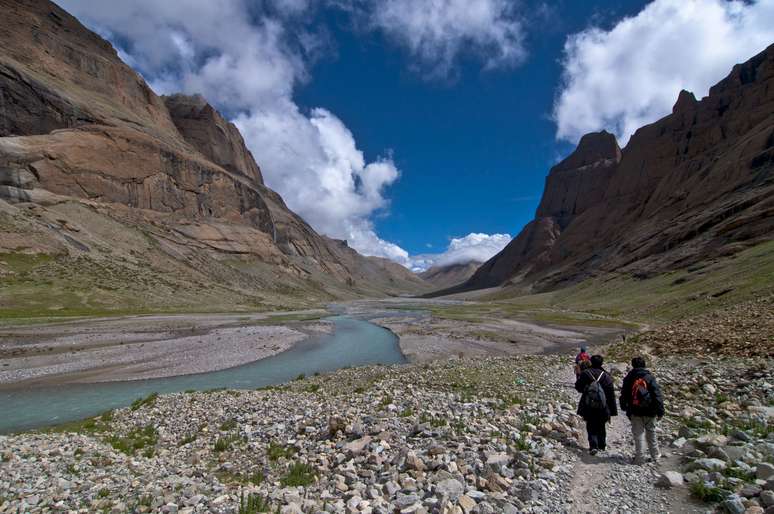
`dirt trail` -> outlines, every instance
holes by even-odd
[[[682,514],[706,512],[706,507],[693,502],[685,488],[666,490],[655,487],[655,483],[661,472],[668,470],[679,470],[679,457],[662,447],[663,459],[657,464],[633,465],[631,461],[633,454],[633,443],[628,418],[622,413],[614,418],[607,427],[607,451],[595,456],[589,455],[585,433],[573,470],[569,493],[572,503],[570,512],[581,514],[614,513],[665,513]],[[573,402],[579,401],[572,385],[576,379],[569,368],[557,385],[567,392]],[[615,384],[620,385],[620,377]]]

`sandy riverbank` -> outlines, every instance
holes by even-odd
[[[332,332],[333,325],[325,321],[305,321],[286,326],[272,323],[270,315],[218,315],[139,316],[91,320],[70,321],[31,326],[3,327],[0,333],[0,389],[22,385],[82,382],[103,382],[167,377],[221,370],[265,358],[286,350],[310,335]]]
[[[372,312],[381,312],[382,316],[368,319],[373,322],[390,330],[398,336],[401,350],[410,362],[424,362],[441,359],[464,357],[502,356],[525,354],[564,354],[573,355],[581,344],[595,345],[617,340],[627,329],[620,327],[566,326],[552,325],[529,320],[499,319],[491,317],[484,317],[475,321],[457,320],[431,315],[430,308],[440,306],[464,306],[465,302],[445,300],[394,299],[386,301],[356,302],[346,307],[349,314]],[[409,306],[413,311],[400,311],[401,306]]]

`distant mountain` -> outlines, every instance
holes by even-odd
[[[613,135],[603,132],[584,135],[573,153],[550,170],[536,216],[505,249],[482,265],[466,283],[444,293],[513,284],[532,292],[553,289],[611,272],[643,278],[729,254],[774,237],[774,45],[742,64],[736,65],[728,76],[712,88],[708,96],[697,102],[693,94],[682,90],[671,114],[636,131],[625,148],[620,149]]]
[[[45,0],[0,0],[3,21],[0,25],[0,276],[13,283],[0,298],[0,309],[38,303],[38,310],[140,308],[215,308],[307,305],[333,299],[423,291],[428,286],[402,266],[359,255],[344,242],[321,236],[287,207],[280,196],[264,184],[261,171],[237,129],[200,96],[158,97],[138,74],[120,60],[114,48],[56,5]],[[17,263],[25,261],[42,263],[30,269]],[[45,301],[39,301],[43,291],[49,291]]]
[[[472,262],[452,264],[450,265],[434,266],[419,274],[419,277],[433,286],[437,289],[443,289],[464,283],[473,275],[481,264],[480,262],[472,261]]]

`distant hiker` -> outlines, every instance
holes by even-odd
[[[631,360],[632,368],[623,381],[620,398],[620,407],[627,415],[631,422],[635,445],[634,463],[639,464],[644,462],[643,449],[646,439],[651,460],[657,462],[660,457],[656,432],[656,419],[660,420],[664,414],[664,405],[661,390],[655,378],[646,367],[645,360],[641,357],[636,357]]]
[[[607,371],[602,368],[603,356],[595,355],[590,358],[590,367],[581,371],[576,380],[575,387],[578,392],[582,393],[578,408],[578,414],[585,419],[590,452],[594,456],[600,451],[606,451],[606,425],[610,420],[611,416],[617,416],[614,386],[612,379]]]
[[[580,374],[581,370],[581,362],[590,362],[590,356],[585,345],[580,347],[580,352],[576,355],[575,360],[575,370],[576,378]]]

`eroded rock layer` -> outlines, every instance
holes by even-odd
[[[484,264],[459,291],[519,283],[531,290],[547,290],[609,272],[627,273],[639,278],[650,276],[736,251],[774,237],[774,44],[745,63],[736,65],[728,76],[711,89],[709,95],[698,102],[692,93],[682,91],[671,114],[636,131],[622,151],[612,135],[605,132],[586,134],[572,154],[551,169],[536,216],[504,250]]]
[[[137,248],[120,244],[116,234],[98,231],[109,220],[154,241],[153,262],[132,264],[160,268],[159,273],[181,273],[175,280],[189,281],[188,274],[205,275],[199,279],[266,301],[272,296],[299,296],[306,300],[419,290],[425,285],[406,269],[361,256],[342,243],[321,236],[286,206],[279,195],[264,185],[261,171],[236,127],[227,121],[202,97],[178,95],[159,98],[136,72],[121,62],[112,46],[51,2],[32,0],[0,0],[3,22],[0,26],[0,203],[0,254],[48,252],[62,261],[88,253],[87,258],[120,260]],[[78,220],[70,218],[63,205],[74,203],[89,207],[78,211]],[[180,259],[209,261],[204,270]],[[28,232],[27,243],[10,235]],[[231,266],[226,277],[216,263]],[[116,256],[95,250],[110,247]]]

